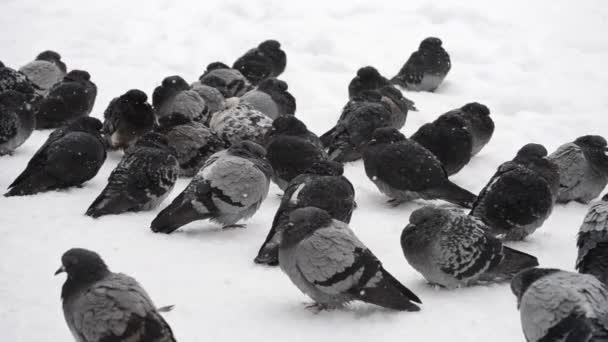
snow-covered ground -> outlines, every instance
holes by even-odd
[[[527,142],[542,142],[550,151],[582,134],[606,134],[607,123],[608,47],[608,7],[605,0],[559,1],[395,1],[220,1],[52,1],[0,0],[0,58],[7,66],[20,67],[45,48],[59,51],[70,68],[87,69],[100,90],[93,115],[100,118],[110,99],[136,87],[150,93],[165,76],[178,74],[193,82],[211,61],[231,62],[247,49],[268,38],[279,39],[288,55],[288,67],[283,76],[297,100],[297,115],[319,134],[332,126],[347,98],[347,84],[360,66],[373,65],[389,77],[397,71],[422,39],[431,35],[440,37],[452,58],[453,69],[437,93],[406,93],[421,110],[410,115],[403,133],[411,134],[422,124],[451,109],[475,100],[490,106],[497,128],[491,143],[452,180],[476,193],[482,188],[501,162],[512,158],[517,149]],[[128,273],[140,281],[159,305],[176,304],[175,310],[165,315],[179,341],[342,341],[404,341],[523,341],[514,299],[507,284],[450,291],[433,289],[407,264],[400,249],[399,236],[412,210],[424,203],[417,202],[392,209],[366,176],[361,161],[347,165],[346,174],[356,186],[358,206],[350,225],[393,274],[422,298],[424,305],[420,313],[397,313],[358,303],[350,309],[312,314],[301,304],[308,301],[280,270],[254,265],[252,260],[267,232],[279,201],[276,185],[259,212],[248,223],[248,229],[223,231],[207,222],[197,222],[169,236],[152,233],[148,228],[157,211],[92,219],[82,214],[105,184],[107,177],[120,158],[120,153],[111,153],[99,174],[82,188],[25,197],[0,198],[0,327],[4,341],[66,341],[72,339],[63,319],[59,297],[64,277],[53,277],[64,251],[76,245],[100,252],[112,270]],[[572,269],[575,258],[575,235],[588,207],[578,204],[557,207],[541,229],[516,247],[538,256],[542,265]],[[0,189],[6,189],[50,132],[37,132],[11,157],[0,157]],[[188,180],[181,180],[165,205],[184,188]]]

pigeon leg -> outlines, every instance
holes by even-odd
[[[406,202],[405,200],[397,199],[391,199],[387,201],[388,205],[389,203],[391,207],[396,207]]]
[[[246,228],[246,224],[230,224],[232,225],[228,225],[221,227],[224,229],[242,228]]]
[[[314,314],[318,314],[322,311],[334,309],[333,308],[327,305],[318,303],[314,303],[306,304],[305,302],[305,308],[310,311],[314,313]]]

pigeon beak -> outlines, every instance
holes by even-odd
[[[65,268],[66,267],[62,266],[54,273],[55,276],[61,273],[62,273],[66,272]]]

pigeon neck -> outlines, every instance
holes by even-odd
[[[69,274],[62,288],[61,298],[65,301],[71,296],[80,292],[92,284],[103,279],[111,273],[107,268],[105,269],[91,270],[91,272],[76,275]]]

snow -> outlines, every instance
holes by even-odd
[[[165,76],[179,74],[190,82],[196,80],[208,63],[218,60],[229,63],[264,39],[278,38],[289,56],[284,78],[298,102],[297,115],[313,130],[321,134],[334,123],[347,99],[347,84],[360,66],[375,65],[385,76],[393,76],[425,36],[440,36],[452,58],[453,69],[436,93],[406,93],[421,111],[410,114],[403,132],[408,135],[443,112],[475,100],[490,106],[497,130],[490,144],[452,179],[472,192],[479,192],[501,162],[512,158],[519,147],[529,142],[541,142],[550,150],[583,134],[605,134],[608,72],[603,66],[608,56],[608,8],[603,1],[441,1],[422,0],[385,2],[348,1],[167,1],[60,1],[4,0],[1,5],[0,58],[6,65],[19,68],[47,48],[59,51],[70,69],[81,68],[90,72],[100,91],[92,115],[100,117],[111,99],[134,87],[150,93]],[[151,233],[148,226],[158,211],[92,219],[82,215],[105,184],[108,175],[120,159],[120,153],[111,153],[99,174],[84,187],[26,197],[0,198],[0,325],[5,341],[66,341],[72,339],[63,319],[59,297],[64,277],[53,277],[63,251],[76,246],[95,250],[102,255],[112,270],[128,273],[141,282],[159,306],[174,304],[176,309],[165,315],[179,341],[261,341],[292,340],[368,341],[380,337],[385,341],[419,340],[430,341],[510,341],[523,340],[515,300],[506,284],[449,291],[430,288],[403,258],[398,239],[410,213],[424,202],[409,203],[393,209],[365,175],[361,161],[346,165],[346,174],[355,185],[358,206],[350,226],[395,276],[421,297],[425,305],[420,313],[398,313],[359,303],[346,310],[313,314],[301,304],[308,301],[279,269],[256,266],[252,261],[269,228],[279,201],[279,189],[273,185],[267,200],[245,229],[222,230],[207,222],[194,223],[169,236]],[[542,265],[572,270],[576,255],[575,236],[588,206],[573,204],[557,207],[544,225],[526,241],[511,245],[538,256]],[[12,157],[0,157],[0,189],[6,189],[50,132],[36,132]],[[168,204],[188,183],[183,178],[161,208]]]

